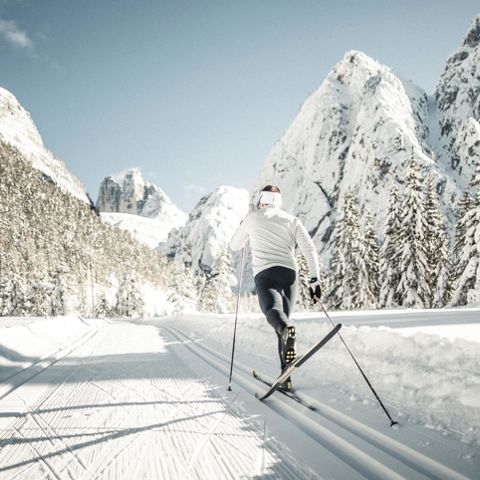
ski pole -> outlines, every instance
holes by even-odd
[[[363,370],[356,359],[349,347],[348,347],[341,334],[338,331],[338,335],[351,357],[358,368],[364,379],[372,392],[378,401],[383,410],[390,421],[390,427],[393,427],[394,425],[398,425],[398,422],[393,420],[387,409],[380,398]],[[321,308],[328,319],[333,326],[335,326],[335,324],[327,312],[322,303],[319,302]]]
[[[240,293],[243,279],[244,261],[244,254],[245,246],[241,252],[241,257],[240,276],[236,304],[235,320],[234,327],[233,342],[232,347],[231,362],[230,369],[229,382],[227,390],[232,392],[231,383],[232,379],[233,365],[235,348],[236,334],[238,314],[239,307]]]

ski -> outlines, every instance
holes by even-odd
[[[295,401],[306,408],[317,413],[319,409],[305,400],[294,390],[290,391],[286,391],[279,389],[277,390],[284,395]],[[272,383],[261,375],[260,373],[253,369],[252,373],[254,378],[265,385],[270,388],[272,387]]]
[[[302,365],[332,338],[340,329],[342,325],[340,322],[324,336],[319,342],[314,345],[304,354],[296,358],[282,373],[275,381],[270,387],[268,391],[262,395],[257,393],[256,392],[255,397],[261,401],[266,399],[276,391],[281,383],[285,380],[298,368]]]

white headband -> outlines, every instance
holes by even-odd
[[[259,203],[261,204],[265,204],[272,205],[279,208],[282,204],[282,201],[281,194],[277,192],[263,191],[261,193],[260,191]]]

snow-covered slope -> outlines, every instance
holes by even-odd
[[[437,122],[436,136],[433,140],[439,143],[439,160],[450,170],[452,175],[462,188],[466,188],[474,171],[475,163],[479,161],[480,129],[478,122],[480,118],[480,15],[474,19],[470,28],[460,47],[448,60],[444,71],[440,78],[435,91],[435,102]]]
[[[102,212],[101,216],[108,222],[133,234],[136,238],[152,247],[156,247],[160,243],[166,241],[169,232],[174,228],[178,228],[184,225],[187,219],[187,215],[177,207],[160,187],[150,182],[144,180],[139,169],[131,169],[112,176],[106,177],[101,183],[97,201],[97,208]]]
[[[388,68],[360,52],[349,51],[333,69],[319,88],[305,102],[292,124],[270,153],[255,183],[255,193],[265,184],[272,183],[278,184],[284,196],[286,208],[300,216],[313,236],[318,247],[321,251],[330,237],[336,209],[342,204],[345,193],[350,189],[358,195],[361,211],[367,208],[373,213],[379,234],[383,226],[388,196],[391,185],[396,184],[401,190],[406,166],[412,155],[433,170],[438,181],[448,184],[448,179],[436,166],[431,158],[432,153],[427,142],[428,133],[425,125],[428,115],[428,100],[425,92],[411,83],[403,81]]]
[[[202,197],[190,214],[187,222],[183,228],[173,230],[169,235],[167,247],[167,253],[192,266],[195,273],[202,273],[210,270],[216,258],[227,249],[231,238],[235,230],[246,215],[248,211],[249,193],[245,190],[222,185],[212,192]]]
[[[156,248],[162,243],[166,242],[168,235],[172,228],[174,228],[178,225],[173,225],[171,219],[167,217],[151,218],[125,213],[101,212],[101,218],[115,227],[128,231],[139,241],[145,244],[151,248]]]
[[[82,184],[67,169],[62,161],[56,157],[45,147],[38,131],[30,115],[20,104],[13,94],[6,90],[0,87],[0,141],[13,146],[23,155],[26,160],[31,162],[34,167],[40,170],[54,181],[64,190],[72,194],[81,200],[90,204],[91,200]]]

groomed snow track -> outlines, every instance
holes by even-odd
[[[369,479],[410,479],[467,480],[467,477],[393,439],[392,436],[388,436],[340,412],[326,404],[305,395],[301,395],[309,404],[315,407],[315,412],[284,395],[278,394],[266,400],[266,405],[290,422],[337,457],[339,461],[348,464],[360,475]],[[230,365],[230,359],[195,340],[177,328],[166,327],[183,345],[205,362],[228,378]],[[253,395],[266,388],[253,378],[252,369],[236,360],[234,380],[237,385]],[[388,432],[388,423],[386,419],[385,425]]]
[[[239,478],[360,479],[464,479],[469,478],[397,441],[386,419],[384,433],[326,404],[303,395],[316,409],[315,413],[281,394],[275,394],[262,404],[253,395],[265,387],[252,377],[251,368],[236,360],[231,393],[226,391],[230,359],[170,323],[154,322],[95,322],[90,330],[56,352],[54,356],[43,358],[24,371],[10,377],[10,387],[0,400],[0,479],[134,479],[138,478],[167,479]]]

